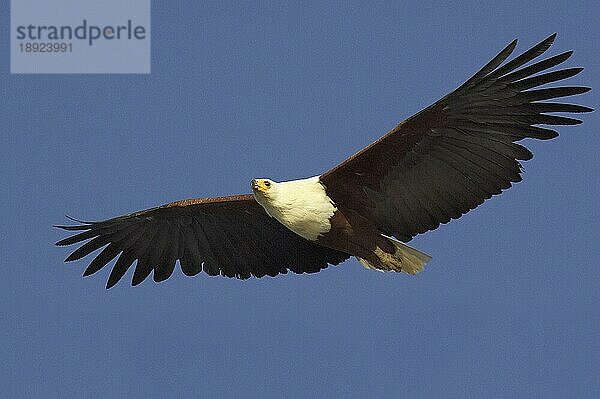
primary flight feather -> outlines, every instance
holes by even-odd
[[[251,183],[253,194],[184,200],[106,220],[57,227],[77,233],[55,243],[62,246],[82,243],[65,261],[78,260],[101,248],[84,272],[86,276],[97,272],[117,257],[108,280],[107,289],[116,284],[137,260],[131,284],[138,285],[151,274],[156,282],[168,279],[179,260],[182,272],[189,276],[201,273],[240,278],[271,276],[286,272],[313,273],[354,256],[367,268],[416,274],[432,258],[402,242],[457,218],[521,180],[521,161],[531,159],[531,152],[516,142],[526,138],[546,140],[558,136],[557,131],[537,125],[575,125],[582,121],[553,113],[585,113],[593,109],[579,105],[545,101],[587,92],[590,88],[578,86],[537,87],[576,76],[583,68],[551,69],[571,57],[571,51],[536,61],[554,42],[556,33],[505,64],[518,42],[513,41],[479,71],[457,89],[432,105],[402,122],[384,136],[327,172],[312,178],[283,182],[255,178]]]

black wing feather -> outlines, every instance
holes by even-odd
[[[386,135],[321,176],[328,194],[341,209],[359,210],[383,232],[405,241],[420,233],[437,228],[441,224],[457,218],[520,180],[522,168],[518,160],[529,160],[532,156],[531,152],[515,142],[525,138],[547,140],[559,135],[555,130],[537,125],[559,126],[580,124],[581,120],[551,113],[560,112],[583,113],[593,111],[587,106],[543,101],[586,93],[591,88],[578,86],[539,87],[576,76],[584,69],[576,67],[550,71],[573,55],[571,50],[534,63],[553,44],[556,34],[553,34],[522,54],[505,63],[516,46],[516,41],[512,42],[479,71],[457,89],[434,104],[401,123]]]
[[[107,288],[114,286],[135,263],[132,285],[138,285],[153,272],[154,281],[159,282],[168,279],[172,274],[178,260],[184,275],[193,276],[203,270],[210,275],[221,275],[243,279],[268,275],[272,276],[292,270],[296,273],[314,272],[325,268],[330,264],[336,265],[348,258],[347,254],[320,246],[297,235],[266,214],[262,207],[250,195],[242,196],[189,200],[177,202],[99,222],[83,222],[79,225],[55,227],[78,233],[55,243],[62,246],[83,243],[67,257],[66,261],[78,260],[103,247],[86,268],[84,276],[94,274],[116,258],[107,282]]]

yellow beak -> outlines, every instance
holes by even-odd
[[[264,192],[268,190],[269,186],[266,179],[253,179],[251,182],[251,186],[254,192],[255,191]]]

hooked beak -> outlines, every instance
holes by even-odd
[[[254,193],[260,192],[261,193],[265,193],[269,190],[270,183],[268,182],[264,179],[253,179],[251,182],[251,186]]]
[[[253,179],[251,182],[251,186],[254,193],[260,193],[262,194],[265,190],[265,188],[262,183],[261,185],[261,180],[259,179]]]

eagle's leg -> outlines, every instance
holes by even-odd
[[[390,271],[403,272],[410,274],[415,274],[423,270],[424,266],[432,257],[403,243],[392,238],[381,235],[376,248],[372,252],[370,257],[364,257],[356,256],[360,263],[367,268],[384,272]]]

